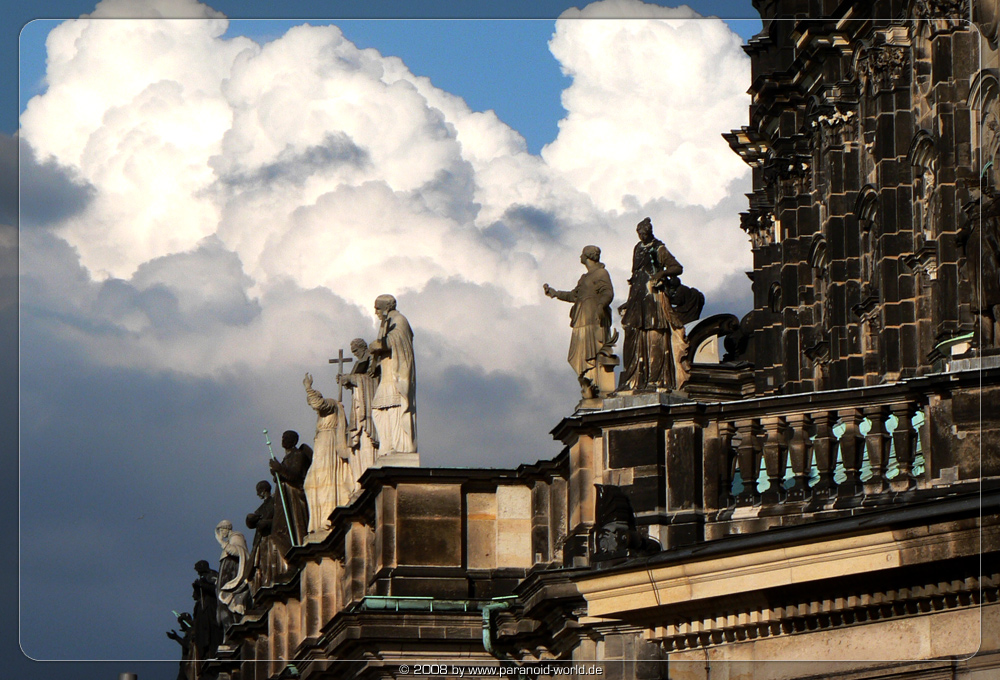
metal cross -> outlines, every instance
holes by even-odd
[[[338,354],[338,359],[329,359],[329,364],[338,364],[337,380],[339,388],[338,397],[338,401],[343,402],[343,386],[340,382],[340,376],[343,375],[343,369],[347,364],[355,360],[352,358],[345,358],[343,349],[339,349]]]

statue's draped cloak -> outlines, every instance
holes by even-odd
[[[372,399],[372,409],[379,441],[379,455],[403,452],[416,452],[416,410],[415,399],[416,381],[412,331],[405,317],[396,310],[389,310],[380,327],[378,340],[389,352],[388,356],[383,356],[379,364],[380,377],[378,386]]]
[[[667,290],[667,277],[677,277],[683,272],[683,268],[660,240],[653,238],[648,243],[638,242],[634,249],[629,294],[622,317],[622,323],[625,333],[623,346],[624,364],[619,380],[619,389],[663,388],[673,390],[682,386],[687,380],[687,371],[684,363],[687,347],[682,320],[672,305]],[[674,290],[685,298],[684,308],[689,306],[686,291]]]
[[[243,614],[249,602],[249,589],[248,578],[250,565],[249,554],[244,536],[239,531],[232,531],[223,547],[220,557],[217,598],[221,606],[225,607],[235,614]]]
[[[280,499],[271,496],[264,500],[253,514],[257,516],[257,521],[251,554],[252,575],[251,580],[251,588],[254,592],[263,587],[268,587],[279,581],[289,570],[289,566],[284,556],[291,546],[290,537],[284,513]]]
[[[325,398],[316,389],[308,388],[307,393],[307,404],[317,412],[317,427],[314,444],[313,458],[303,484],[309,513],[308,533],[324,531],[328,528],[329,516],[338,505],[346,503],[351,491],[342,471],[350,457],[350,450],[347,439],[347,425],[343,407],[337,400]]]
[[[353,383],[352,394],[352,410],[351,435],[357,442],[351,444],[355,450],[355,456],[353,460],[355,479],[359,478],[361,473],[373,464],[378,444],[378,436],[372,415],[372,402],[378,383],[367,373],[372,359],[367,354],[356,363],[350,379]]]
[[[572,335],[567,360],[579,376],[586,376],[596,383],[596,375],[590,375],[595,369],[598,354],[610,339],[612,322],[610,306],[614,296],[612,281],[609,274],[603,264],[598,263],[596,268],[583,274],[572,291],[555,291],[555,297],[573,303],[570,313]]]

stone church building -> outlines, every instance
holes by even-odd
[[[881,678],[985,680],[1000,677],[1000,13],[999,0],[754,0],[764,27],[744,48],[753,62],[749,123],[723,136],[753,170],[753,191],[741,222],[753,251],[754,310],[742,319],[720,314],[688,328],[690,377],[683,390],[603,391],[596,403],[565,417],[551,433],[563,446],[558,456],[512,469],[369,467],[350,501],[334,509],[328,535],[287,551],[288,574],[277,583],[254,583],[253,601],[212,659],[189,664],[188,677],[251,680],[405,677],[426,664],[496,667],[509,673],[555,662],[582,678],[599,663],[603,677],[690,680],[874,679]],[[714,362],[695,360],[696,349],[723,344],[725,356]]]

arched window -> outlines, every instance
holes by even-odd
[[[820,233],[813,240],[809,255],[809,259],[812,275],[812,284],[815,302],[817,303],[817,321],[819,325],[825,326],[829,315],[828,311],[829,301],[829,259],[826,238]]]
[[[914,136],[908,155],[912,171],[913,183],[913,233],[922,235],[924,240],[934,239],[934,231],[936,196],[937,155],[932,136],[926,130],[921,130]]]
[[[878,285],[876,266],[877,265],[879,245],[878,240],[879,230],[876,225],[878,221],[878,192],[870,185],[865,185],[859,194],[855,210],[858,221],[859,231],[859,247],[861,270],[861,287],[863,299],[872,295],[877,295]]]

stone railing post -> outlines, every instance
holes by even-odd
[[[892,442],[895,449],[896,459],[899,472],[890,482],[891,491],[900,492],[910,490],[916,487],[916,481],[912,474],[913,461],[915,454],[916,432],[912,424],[913,417],[916,412],[916,405],[911,402],[891,405],[891,410],[898,420],[892,435]]]
[[[845,428],[840,440],[840,450],[846,478],[838,487],[838,498],[843,499],[855,496],[861,492],[862,488],[860,481],[860,468],[862,463],[864,450],[864,438],[860,433],[860,424],[864,417],[860,408],[848,408],[837,411]]]
[[[784,498],[783,478],[787,465],[786,423],[784,416],[768,416],[761,421],[766,435],[763,447],[763,457],[769,484],[768,488],[761,494],[761,503],[766,504],[780,503]]]
[[[736,458],[731,444],[736,433],[736,427],[732,422],[720,421],[718,425],[718,435],[719,447],[717,453],[718,458],[720,486],[718,503],[720,508],[725,508],[729,506],[732,495],[732,488]]]
[[[819,478],[816,484],[812,488],[812,496],[820,498],[828,498],[835,494],[835,486],[833,478],[836,459],[834,446],[836,442],[832,431],[837,419],[836,413],[831,411],[824,411],[812,415],[816,428],[816,435],[813,441],[813,447]]]
[[[887,432],[886,423],[888,416],[888,409],[884,406],[870,406],[863,409],[863,414],[869,421],[871,425],[865,439],[872,475],[864,484],[864,492],[866,496],[882,494],[889,488],[885,480],[885,474],[890,454],[891,440]]]
[[[737,453],[738,464],[744,490],[737,496],[737,505],[752,505],[757,497],[757,479],[759,474],[758,459],[759,444],[758,440],[760,427],[756,419],[742,419],[736,421],[735,426],[741,438]]]
[[[811,445],[808,431],[811,425],[811,417],[803,412],[787,416],[787,422],[792,434],[787,447],[793,473],[793,486],[786,491],[786,501],[793,502],[805,500],[809,493],[808,482]]]

